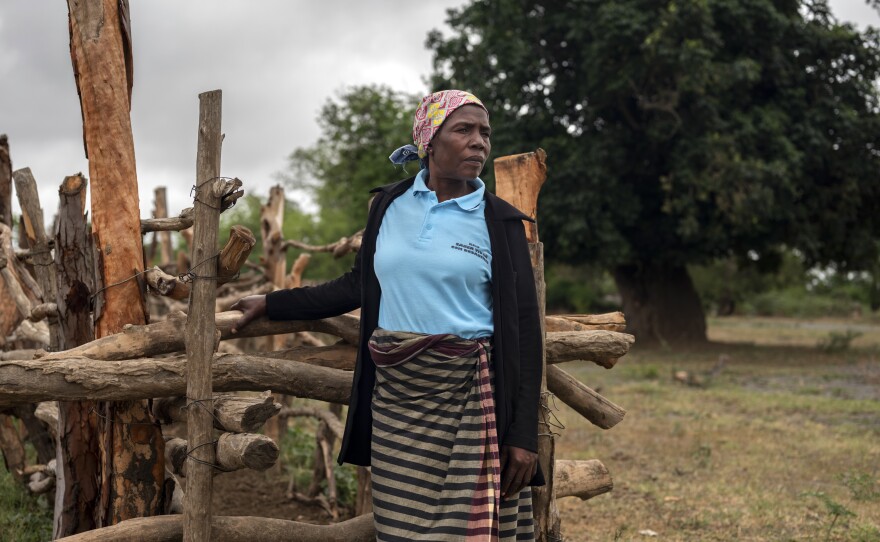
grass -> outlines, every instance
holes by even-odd
[[[52,508],[44,496],[36,497],[29,494],[20,484],[16,483],[11,474],[4,469],[0,469],[0,540],[7,542],[41,542],[52,539]]]
[[[600,459],[610,469],[616,485],[612,492],[585,502],[570,498],[559,501],[566,541],[651,540],[639,531],[653,531],[663,541],[880,541],[880,360],[880,326],[860,325],[860,336],[844,348],[819,348],[828,333],[845,329],[848,322],[827,322],[807,327],[789,320],[755,319],[710,320],[710,336],[715,342],[706,347],[684,350],[634,350],[609,371],[587,363],[568,364],[564,369],[629,411],[623,422],[607,432],[594,427],[562,404],[558,416],[567,427],[557,442],[557,458]],[[723,357],[724,365],[715,377],[706,377],[704,387],[687,387],[672,379],[674,370],[704,374]]]

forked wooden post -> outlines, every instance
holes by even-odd
[[[216,331],[214,310],[216,295],[217,265],[217,244],[221,198],[225,183],[219,178],[222,136],[221,131],[221,115],[222,95],[220,89],[199,95],[200,104],[198,136],[194,231],[191,256],[193,283],[186,326],[187,380],[187,438],[189,442],[184,519],[184,541],[189,542],[211,542],[211,501],[213,470],[215,459],[213,440],[213,398],[211,364],[214,352]]]
[[[496,194],[516,207],[531,218],[536,219],[538,194],[546,179],[546,154],[541,148],[534,152],[501,157],[494,161],[496,184]],[[533,489],[533,504],[536,538],[540,542],[549,542],[561,539],[559,514],[555,502],[554,482],[555,444],[550,423],[547,395],[546,360],[542,372],[541,395],[539,409],[539,436],[538,445],[539,463],[546,479],[546,486]],[[525,222],[525,226],[534,272],[542,329],[542,338],[544,334],[545,288],[544,278],[543,247],[538,238],[538,223]]]

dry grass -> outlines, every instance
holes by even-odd
[[[828,334],[828,326],[800,328],[798,341],[811,347],[772,346],[773,328],[790,329],[791,322],[765,319],[750,327],[746,321],[711,322],[710,337],[761,342],[762,346],[718,343],[690,351],[635,350],[610,372],[587,363],[569,364],[565,368],[629,411],[623,422],[607,432],[594,427],[562,404],[558,416],[567,427],[558,441],[558,457],[578,459],[601,458],[615,478],[615,491],[586,502],[568,498],[560,501],[564,533],[568,541],[660,540],[667,541],[793,540],[880,541],[880,357],[875,346],[829,352],[813,347]],[[718,374],[705,378],[705,387],[684,386],[672,380],[675,369],[702,375],[723,356],[726,361]],[[867,327],[862,337],[870,346],[880,343],[880,327]],[[789,335],[778,340],[789,345]],[[657,535],[639,534],[650,529]]]

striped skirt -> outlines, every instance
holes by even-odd
[[[500,497],[501,474],[487,341],[463,339],[454,335],[426,335],[377,329],[370,340],[369,347],[376,366],[376,381],[372,404],[373,421],[371,454],[373,507],[378,541],[383,542],[434,541],[534,541],[530,487],[501,502]]]

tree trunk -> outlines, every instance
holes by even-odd
[[[54,537],[58,538],[94,529],[99,494],[100,464],[99,435],[97,429],[96,403],[91,401],[73,402],[59,401],[57,451]],[[56,232],[55,263],[58,271],[57,284],[57,301],[63,348],[70,348],[94,340],[94,329],[90,311],[90,296],[94,290],[94,275],[91,236],[85,214],[85,203],[87,182],[82,174],[65,177],[59,191],[59,207]]]
[[[622,298],[623,308],[627,321],[627,332],[635,335],[640,344],[684,344],[703,343],[707,341],[705,316],[701,301],[685,266],[673,265],[642,265],[620,266],[614,269],[613,274]]]
[[[68,0],[71,59],[82,111],[86,155],[89,160],[93,230],[99,262],[98,275],[104,288],[96,300],[95,316],[97,336],[102,337],[121,331],[126,324],[146,324],[146,308],[137,276],[144,270],[138,191],[130,113],[132,74],[133,70],[130,25],[127,0]],[[163,441],[158,426],[152,424],[145,401],[100,405],[102,465],[101,494],[97,525],[113,524],[128,518],[149,516],[162,513],[161,497],[164,475]]]

